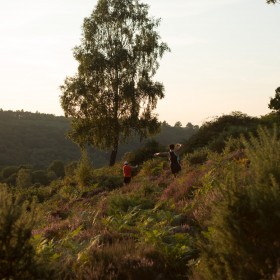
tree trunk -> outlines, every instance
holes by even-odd
[[[118,144],[119,140],[117,136],[114,140],[114,144],[112,152],[111,150],[110,161],[109,166],[114,166],[115,162],[116,162],[116,158],[118,150]]]
[[[110,161],[109,166],[114,166],[115,162],[116,162],[117,150],[112,150],[111,153],[110,157]]]
[[[115,162],[116,162],[116,158],[118,150],[119,140],[119,122],[118,118],[119,100],[119,80],[118,75],[119,77],[118,68],[114,69],[116,70],[115,77],[113,85],[114,95],[114,103],[113,101],[114,107],[113,117],[114,123],[114,128],[115,136],[113,140],[113,148],[111,153],[109,166],[114,166]]]

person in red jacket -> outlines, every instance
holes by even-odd
[[[129,184],[131,181],[132,174],[132,170],[133,168],[137,168],[138,166],[139,165],[134,166],[128,165],[130,164],[126,161],[125,160],[123,167],[124,185],[125,184]]]

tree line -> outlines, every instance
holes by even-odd
[[[17,165],[30,165],[36,168],[47,168],[53,161],[58,160],[66,164],[80,159],[81,155],[79,146],[73,143],[67,136],[70,126],[70,120],[61,116],[56,116],[49,114],[34,113],[22,111],[8,111],[0,110],[0,166]],[[167,122],[163,122],[160,126],[162,131],[152,138],[148,138],[146,141],[153,139],[166,147],[170,141],[177,142],[187,139],[198,130],[198,126],[187,124],[186,127],[180,126],[170,126]],[[92,148],[88,148],[89,152],[89,156],[94,166],[100,167],[107,164],[109,155],[108,152]],[[145,141],[140,142],[139,137],[133,136],[124,144],[120,145],[118,159],[119,159],[127,152],[135,150],[145,144]]]

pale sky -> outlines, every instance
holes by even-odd
[[[154,79],[163,83],[165,87],[165,98],[159,101],[156,112],[160,121],[166,121],[172,125],[179,120],[184,126],[189,122],[200,125],[213,117],[240,111],[251,116],[260,116],[269,113],[268,105],[270,97],[274,97],[275,89],[280,86],[280,5],[267,5],[265,0],[146,0],[141,1],[150,5],[150,15],[161,19],[161,24],[158,30],[163,40],[171,49],[160,62],[160,67]],[[77,69],[77,64],[73,57],[73,47],[80,44],[83,19],[90,15],[96,4],[97,0],[0,0],[1,5],[0,14],[0,107],[4,110],[17,110],[64,115],[59,102],[60,91],[59,86],[63,84],[65,78],[74,74]]]

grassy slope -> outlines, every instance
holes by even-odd
[[[38,249],[47,252],[48,261],[53,260],[49,263],[59,278],[68,277],[78,279],[92,274],[92,278],[101,279],[107,275],[123,275],[124,279],[154,279],[160,276],[164,279],[183,279],[188,275],[190,265],[196,262],[198,251],[194,243],[196,235],[201,229],[196,215],[207,215],[207,211],[195,205],[193,198],[198,189],[207,188],[208,173],[216,169],[215,164],[196,166],[189,166],[186,159],[182,172],[178,178],[173,178],[170,173],[167,160],[163,159],[157,159],[145,162],[131,184],[127,186],[122,186],[121,168],[119,164],[112,168],[94,169],[93,180],[89,186],[81,188],[76,183],[74,178],[67,178],[63,181],[58,181],[48,188],[33,190],[41,201],[39,218],[40,222],[34,231],[37,248],[43,239],[44,248]]]
[[[77,176],[68,177],[60,181],[55,181],[47,187],[29,189],[24,192],[27,197],[35,196],[38,202],[36,207],[37,221],[33,231],[33,244],[37,252],[37,261],[44,264],[53,279],[215,279],[276,279],[279,255],[279,236],[274,234],[279,232],[280,193],[279,189],[280,175],[280,143],[276,136],[262,130],[259,141],[253,139],[243,150],[232,150],[230,142],[222,153],[207,152],[207,161],[201,164],[191,164],[187,155],[183,160],[183,170],[177,179],[171,176],[166,158],[146,161],[140,168],[129,186],[122,186],[121,164],[111,168],[94,169],[91,174],[80,172],[84,176],[90,176],[89,183],[82,187]],[[262,245],[260,256],[256,253]],[[246,240],[243,245],[239,240]]]

